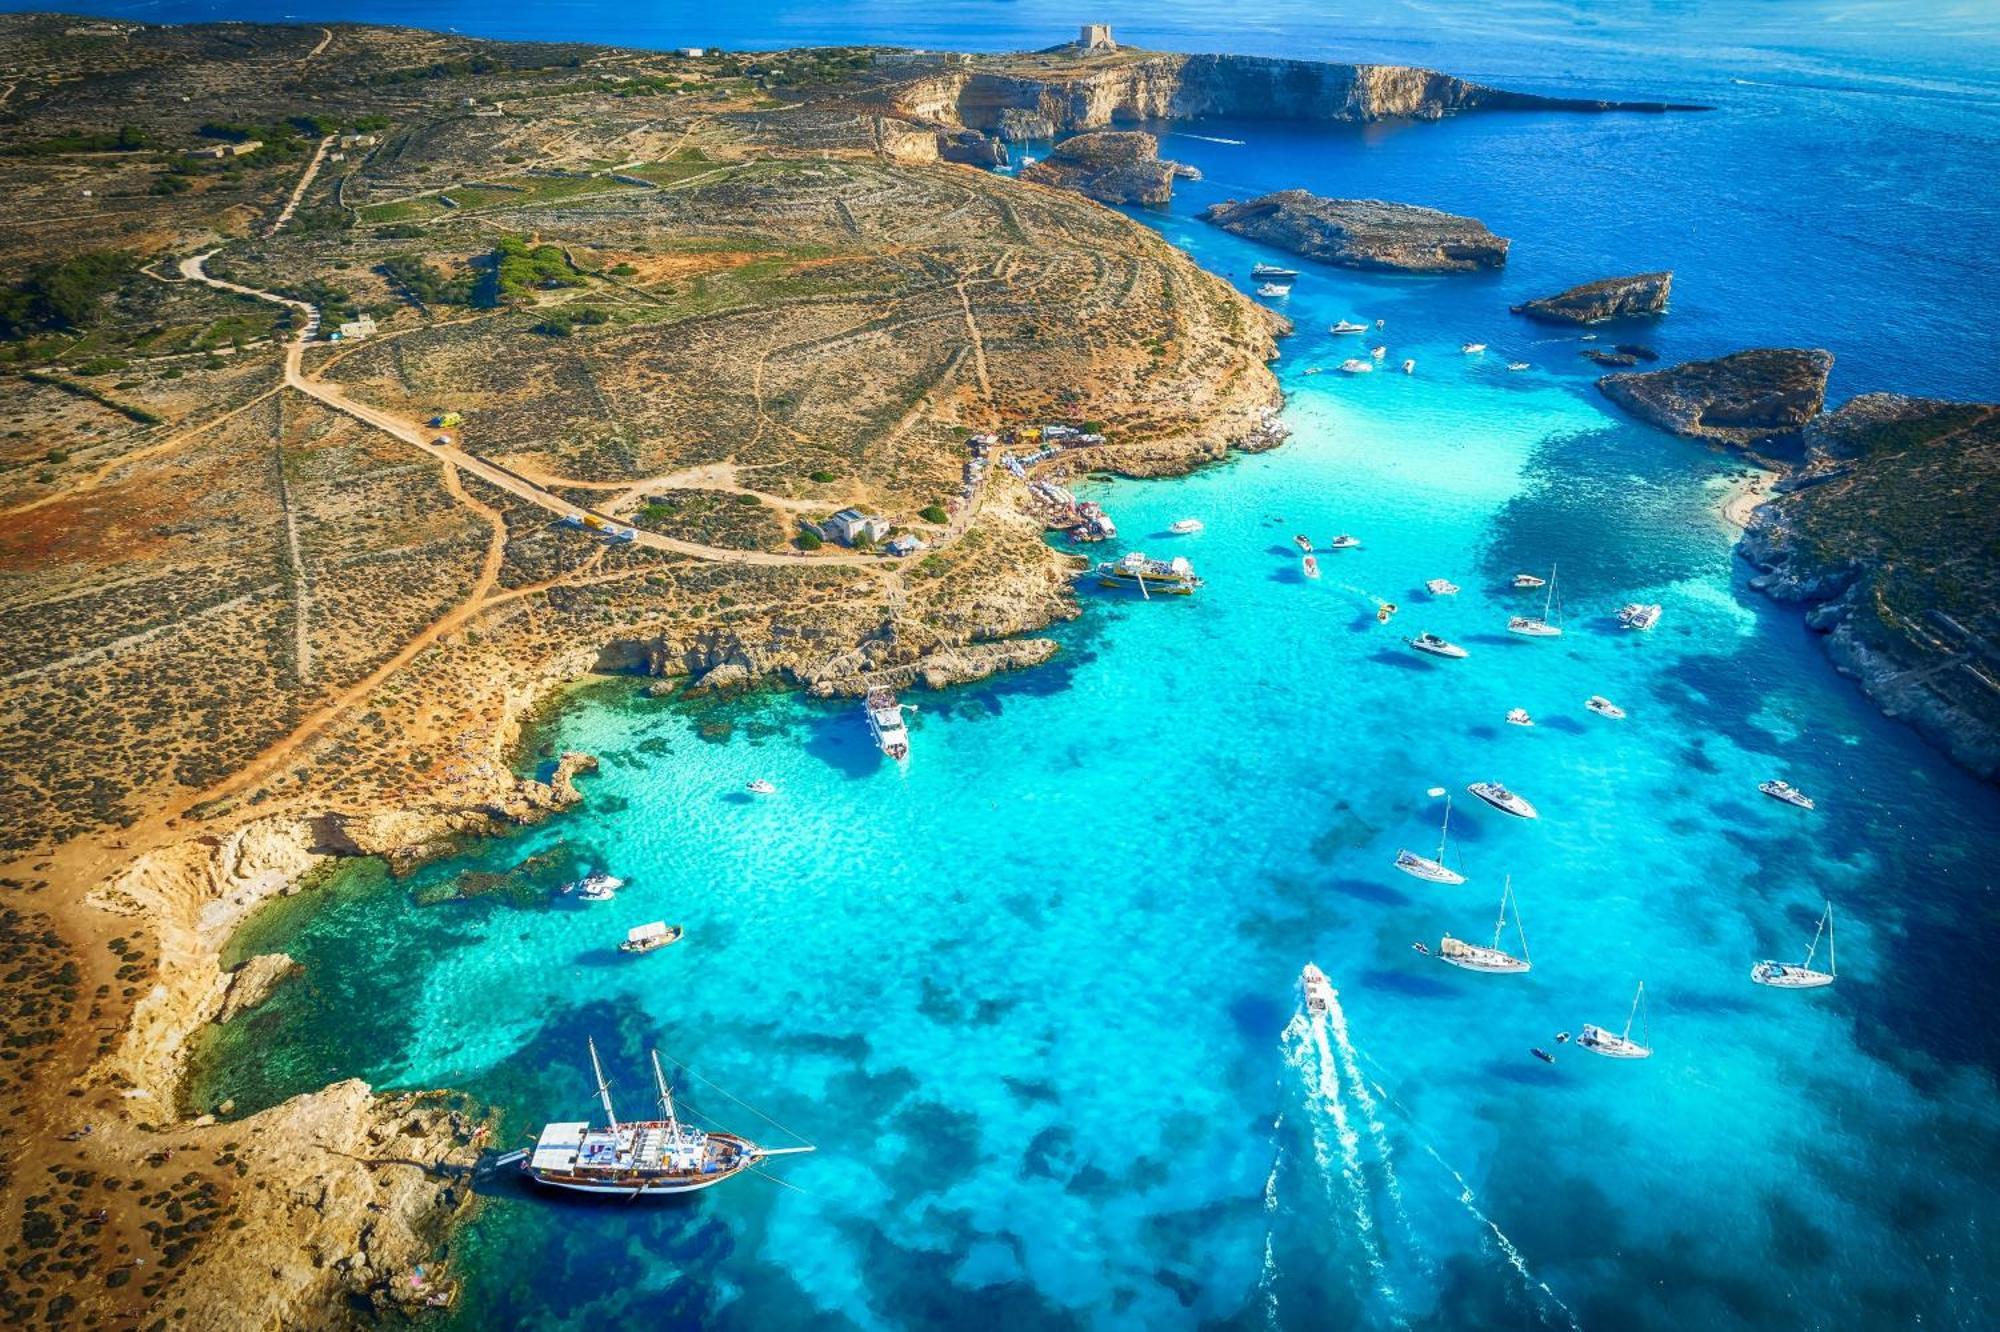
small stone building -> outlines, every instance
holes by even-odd
[[[1078,45],[1080,49],[1087,51],[1115,51],[1117,47],[1110,24],[1092,23],[1081,25]]]

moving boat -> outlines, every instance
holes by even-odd
[[[1341,372],[1352,375],[1368,374],[1373,372],[1374,368],[1373,362],[1356,358],[1351,358],[1342,362],[1338,368]]]
[[[1467,650],[1426,630],[1406,640],[1409,646],[1419,651],[1450,659],[1465,659],[1468,655]]]
[[[576,895],[580,900],[595,901],[610,900],[625,881],[606,872],[596,870],[580,879],[564,885],[557,891],[564,895]]]
[[[1294,537],[1294,543],[1303,553],[1312,553],[1313,549],[1313,544],[1307,536],[1301,534]]]
[[[577,1192],[639,1196],[680,1194],[704,1189],[751,1168],[768,1157],[814,1151],[810,1145],[766,1149],[735,1133],[692,1129],[680,1121],[656,1051],[650,1055],[662,1119],[621,1123],[617,1118],[593,1042],[588,1042],[591,1065],[608,1126],[594,1129],[586,1122],[546,1123],[533,1149],[501,1160],[519,1159],[526,1177],[544,1186]]]
[[[1518,902],[1514,901],[1514,920],[1523,953],[1518,958],[1502,950],[1499,945],[1507,920],[1508,904],[1512,899],[1510,875],[1504,885],[1492,946],[1484,946],[1465,942],[1447,934],[1443,935],[1437,953],[1440,960],[1464,969],[1490,973],[1526,973],[1532,969],[1518,910]]]
[[[1512,586],[1518,589],[1530,589],[1544,586],[1546,581],[1538,576],[1523,572],[1513,575]]]
[[[1195,575],[1191,562],[1183,556],[1166,561],[1151,559],[1139,552],[1131,552],[1117,561],[1098,564],[1096,572],[1100,586],[1110,587],[1137,588],[1148,598],[1154,590],[1173,595],[1190,595],[1202,582]]]
[[[1830,901],[1828,901],[1804,960],[1800,965],[1767,960],[1756,963],[1750,975],[1754,983],[1775,988],[1797,989],[1818,988],[1833,984],[1837,976],[1837,963],[1835,955]],[[1822,934],[1826,938],[1829,954],[1829,968],[1824,971],[1814,969],[1812,964]]]
[[[1169,531],[1178,535],[1184,535],[1198,533],[1205,529],[1200,519],[1186,518],[1173,522],[1169,527]]]
[[[1343,533],[1335,537],[1329,544],[1329,550],[1339,550],[1357,548],[1362,544],[1359,539],[1351,535]]]
[[[1643,1041],[1634,1042],[1630,1037],[1634,1019],[1639,1016],[1644,989],[1642,980],[1638,985],[1628,1019],[1622,1033],[1615,1035],[1602,1028],[1589,1024],[1583,1025],[1576,1039],[1576,1044],[1595,1053],[1613,1058],[1628,1059],[1642,1059],[1650,1056],[1653,1050]],[[1642,1038],[1646,1034],[1642,1023]]]
[[[1425,585],[1426,591],[1433,596],[1452,596],[1457,594],[1460,590],[1459,586],[1443,578],[1435,578],[1427,581]]]
[[[1760,783],[1758,789],[1768,796],[1809,811],[1816,809],[1814,800],[1795,787],[1782,780],[1773,779]]]
[[[1318,563],[1315,556],[1310,553],[1302,557],[1302,572],[1307,579],[1318,579],[1320,575]]]
[[[773,783],[764,779],[755,779],[747,784],[746,789],[749,793],[760,795],[767,795],[774,794],[777,789]]]
[[[1504,715],[1507,722],[1518,726],[1531,727],[1535,724],[1531,716],[1526,709],[1516,707]]]
[[[1496,782],[1476,782],[1469,785],[1468,790],[1483,801],[1501,811],[1522,819],[1538,819],[1538,812],[1530,802]]]
[[[1628,629],[1650,630],[1658,621],[1663,609],[1660,604],[1630,603],[1620,608],[1616,614],[1619,623]]]
[[[1412,359],[1406,359],[1402,364],[1401,368],[1404,374],[1409,374],[1413,373],[1416,362]]]
[[[675,943],[683,937],[684,931],[682,926],[676,925],[669,927],[664,922],[655,921],[628,929],[626,937],[618,946],[621,953],[644,954]]]
[[[1299,271],[1263,262],[1254,263],[1251,272],[1252,278],[1260,280],[1273,280],[1292,281],[1297,279],[1300,275]]]
[[[1469,342],[1461,345],[1461,352],[1470,355],[1484,353],[1487,349],[1487,344],[1475,342]]]
[[[865,713],[870,731],[880,751],[886,756],[899,762],[907,759],[909,752],[909,740],[903,717],[903,708],[892,691],[883,687],[872,687],[866,694]]]
[[[1291,289],[1289,285],[1283,285],[1273,282],[1266,282],[1259,285],[1256,289],[1256,294],[1261,297],[1272,298],[1285,298],[1289,296]]]
[[[1554,607],[1554,598],[1557,593],[1556,574],[1553,566],[1548,580],[1544,611],[1542,617],[1526,616],[1515,616],[1510,618],[1508,625],[1509,632],[1531,637],[1553,637],[1562,635],[1560,608]],[[1520,585],[1517,575],[1516,586]]]
[[[1371,349],[1371,358],[1377,361],[1383,360],[1386,356],[1386,345],[1379,345]]]
[[[1519,372],[1529,370],[1531,367],[1528,362],[1509,362],[1506,369],[1511,372]]]
[[[1424,858],[1406,849],[1399,850],[1394,861],[1395,867],[1415,877],[1431,882],[1456,885],[1465,882],[1465,875],[1449,868],[1443,863],[1447,842],[1451,802],[1447,793],[1441,826],[1439,847],[1435,858]]]
[[[1307,1006],[1310,1011],[1322,1014],[1329,1013],[1337,997],[1337,993],[1324,973],[1315,964],[1308,962],[1302,972],[1302,983]]]
[[[1586,702],[1586,708],[1596,714],[1613,719],[1624,719],[1627,712],[1602,695],[1592,695]]]
[[[1335,323],[1330,330],[1333,334],[1342,335],[1366,333],[1368,325],[1343,319]]]

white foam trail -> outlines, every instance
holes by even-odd
[[[1262,1268],[1258,1285],[1263,1296],[1267,1327],[1273,1332],[1279,1332],[1280,1327],[1278,1298],[1276,1287],[1277,1267],[1274,1248],[1275,1223],[1278,1207],[1277,1180],[1283,1160],[1283,1145],[1280,1137],[1274,1160],[1264,1188],[1264,1203],[1267,1219]],[[1275,1139],[1282,1129],[1283,1117],[1281,1113],[1272,1125]]]
[[[1233,146],[1244,146],[1246,141],[1239,139],[1221,137],[1182,132],[1171,132],[1171,137],[1180,137]]]
[[[1360,1138],[1350,1123],[1340,1084],[1337,1064],[1328,1042],[1324,1017],[1315,1013],[1302,1024],[1297,1017],[1294,1022],[1306,1039],[1300,1043],[1296,1057],[1297,1065],[1313,1079],[1314,1106],[1323,1106],[1332,1119],[1339,1150],[1339,1172],[1347,1185],[1350,1207],[1369,1268],[1397,1326],[1408,1326],[1401,1313],[1399,1294],[1390,1278],[1371,1209],[1359,1149]],[[1320,1128],[1321,1120],[1316,1115],[1312,1121],[1315,1155],[1327,1181],[1330,1201],[1338,1202],[1332,1196],[1332,1174],[1335,1163]],[[1306,1068],[1306,1056],[1317,1050],[1317,1067]]]
[[[1339,1055],[1338,1064],[1368,1130],[1383,1173],[1385,1190],[1397,1219],[1410,1244],[1411,1251],[1428,1273],[1433,1269],[1418,1245],[1416,1234],[1408,1215],[1385,1127],[1380,1117],[1380,1108],[1359,1068],[1357,1052],[1351,1043],[1344,1011],[1335,995],[1331,1002],[1326,1022],[1334,1038],[1335,1052]]]

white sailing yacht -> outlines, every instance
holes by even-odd
[[[1468,970],[1491,973],[1527,973],[1532,967],[1518,910],[1518,903],[1514,901],[1514,919],[1522,953],[1518,958],[1501,949],[1500,942],[1507,920],[1508,906],[1512,899],[1510,875],[1504,885],[1492,946],[1482,946],[1457,939],[1447,933],[1441,939],[1437,955],[1444,962]]]
[[[1640,1017],[1645,983],[1640,980],[1623,1032],[1617,1035],[1591,1024],[1584,1024],[1575,1042],[1578,1046],[1607,1057],[1625,1059],[1641,1059],[1649,1057],[1653,1051],[1645,1039],[1633,1041],[1630,1034],[1635,1020]],[[1641,1038],[1647,1038],[1644,1026],[1641,1019]]]
[[[1508,628],[1510,632],[1526,636],[1539,637],[1553,637],[1562,635],[1560,607],[1554,606],[1554,598],[1557,594],[1556,570],[1552,564],[1551,573],[1547,582],[1544,611],[1541,617],[1525,616],[1516,616],[1509,619]]]
[[[1793,964],[1769,960],[1759,962],[1753,967],[1751,978],[1755,983],[1775,988],[1796,989],[1819,988],[1833,984],[1837,976],[1837,970],[1830,903],[1828,901],[1803,963]],[[1829,965],[1826,971],[1816,970],[1812,965],[1822,934],[1828,945]]]
[[[1399,849],[1394,862],[1395,867],[1415,877],[1431,882],[1455,885],[1465,883],[1466,876],[1447,867],[1444,863],[1448,834],[1451,799],[1449,793],[1440,788],[1433,788],[1432,795],[1445,794],[1445,807],[1441,826],[1439,847],[1435,858],[1426,858],[1406,849]]]
[[[650,1121],[618,1121],[592,1039],[588,1044],[592,1070],[608,1126],[594,1129],[586,1121],[545,1124],[534,1148],[509,1159],[518,1159],[525,1174],[537,1183],[570,1191],[637,1196],[680,1194],[707,1188],[749,1168],[766,1157],[813,1151],[811,1146],[764,1148],[737,1134],[692,1129],[680,1121],[656,1051],[650,1055],[662,1119]]]

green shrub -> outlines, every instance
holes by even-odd
[[[809,529],[802,529],[796,539],[796,543],[800,549],[808,551],[819,550],[825,543],[818,533]]]
[[[60,464],[68,461],[70,455],[68,451],[60,448],[51,448],[45,455],[45,460],[52,464]]]
[[[927,522],[935,524],[945,524],[948,520],[948,512],[941,506],[934,503],[922,509],[919,515]]]
[[[810,474],[810,480],[821,484],[830,483],[836,479],[836,474],[826,470],[816,470]]]

